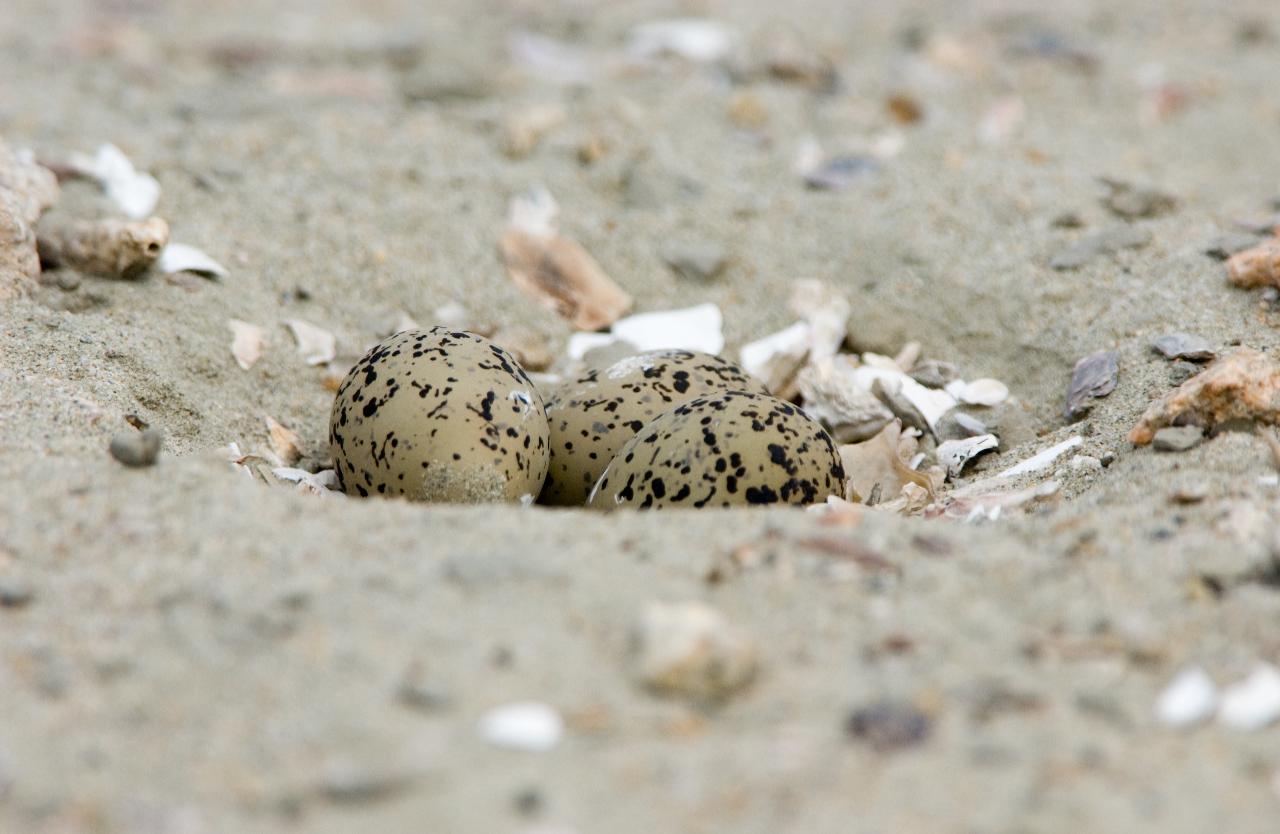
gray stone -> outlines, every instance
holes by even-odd
[[[28,583],[16,578],[0,578],[0,608],[9,608],[14,609],[26,607],[34,598],[34,591]]]
[[[1204,438],[1202,429],[1197,426],[1177,426],[1160,428],[1154,435],[1153,446],[1157,451],[1174,452],[1180,452],[1188,450],[1200,444]]]
[[[1081,416],[1089,410],[1092,399],[1108,396],[1115,388],[1118,382],[1118,358],[1116,353],[1108,351],[1100,351],[1080,359],[1075,365],[1063,414],[1068,420],[1073,420]]]
[[[1055,270],[1069,270],[1081,267],[1100,255],[1109,254],[1125,249],[1145,247],[1152,240],[1151,232],[1144,227],[1124,225],[1114,227],[1084,236],[1053,257],[1048,264]]]
[[[1212,360],[1216,355],[1216,351],[1208,341],[1202,337],[1180,332],[1176,332],[1163,335],[1154,341],[1152,346],[1155,351],[1170,359],[1179,359],[1194,362],[1200,362]]]
[[[677,241],[669,244],[663,250],[662,257],[665,263],[681,277],[689,280],[704,281],[717,277],[727,266],[728,259],[724,249],[714,242],[704,241]]]
[[[1103,178],[1102,182],[1110,189],[1110,193],[1102,201],[1107,208],[1120,217],[1127,219],[1149,218],[1172,212],[1177,206],[1177,201],[1171,194],[1150,186],[1144,186]]]
[[[927,387],[940,389],[959,377],[959,372],[955,365],[944,361],[931,359],[917,362],[909,374],[914,380]]]
[[[149,467],[157,461],[162,445],[162,433],[152,426],[140,432],[122,432],[112,438],[109,448],[112,456],[127,467]]]

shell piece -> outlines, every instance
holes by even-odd
[[[510,278],[522,292],[535,299],[567,320],[575,327],[582,330],[596,330],[610,325],[632,306],[632,298],[613,281],[594,258],[575,241],[556,234],[536,234],[514,224],[504,234],[499,244],[499,251]]]
[[[844,494],[844,471],[834,443],[824,429],[795,406],[767,395],[737,391],[697,398],[662,414],[643,428],[619,450],[592,491],[588,506],[600,509],[628,506],[639,508],[734,506],[781,504],[803,505],[824,502],[828,496]]]
[[[731,362],[709,354],[682,350],[663,350],[627,357],[603,369],[589,371],[551,397],[546,405],[550,428],[550,469],[540,502],[555,505],[582,505],[590,490],[619,449],[651,420],[672,408],[700,396],[732,390],[766,393],[760,384]]]
[[[113,144],[107,143],[100,146],[94,155],[74,154],[70,162],[71,168],[78,173],[98,181],[107,197],[113,201],[129,218],[142,219],[151,214],[159,200],[161,188],[159,182],[149,174],[137,171],[126,155]]]
[[[413,500],[464,503],[520,500],[523,495],[538,495],[547,471],[549,431],[543,401],[526,374],[509,353],[476,334],[438,327],[397,333],[375,346],[351,369],[338,390],[330,419],[330,446],[341,488],[349,494],[402,496]]]
[[[159,256],[158,269],[166,275],[181,272],[189,272],[212,278],[224,278],[229,274],[225,267],[201,250],[186,244],[170,242]]]
[[[249,370],[262,356],[266,333],[264,329],[256,325],[236,319],[231,319],[228,323],[233,333],[233,339],[231,350],[238,365],[244,370]]]
[[[81,272],[107,278],[133,279],[139,276],[158,259],[168,242],[169,226],[162,218],[152,217],[144,221],[126,221],[111,219],[42,225],[37,229],[40,260],[46,265],[71,268]]]
[[[336,357],[336,338],[331,332],[300,319],[289,319],[283,323],[289,328],[297,343],[299,353],[303,355],[307,365],[319,365],[328,363]]]
[[[877,434],[893,418],[893,414],[870,392],[860,387],[855,380],[857,366],[846,356],[837,356],[813,362],[800,372],[797,381],[805,412],[828,428],[837,442],[845,443],[866,440]]]

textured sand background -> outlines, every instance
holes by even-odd
[[[1222,684],[1280,656],[1280,591],[1255,578],[1273,556],[1277,507],[1266,448],[1249,434],[1226,434],[1182,455],[1132,449],[1124,434],[1172,375],[1148,342],[1170,328],[1272,351],[1278,339],[1257,294],[1230,289],[1202,246],[1239,217],[1264,215],[1279,192],[1276,12],[1272,3],[1001,2],[609,3],[94,2],[8,0],[0,17],[0,135],[52,159],[111,140],[159,178],[174,238],[201,247],[233,269],[225,282],[85,281],[0,308],[0,582],[33,593],[27,604],[0,609],[0,830],[17,832],[496,831],[981,832],[1274,830],[1280,807],[1280,730],[1167,729],[1154,721],[1152,703],[1180,667],[1199,662]],[[540,181],[559,199],[563,226],[649,311],[710,300],[723,306],[731,349],[791,321],[784,304],[793,279],[816,276],[850,293],[857,344],[893,353],[909,338],[973,376],[999,377],[1026,406],[1009,414],[1000,468],[1080,431],[1086,454],[1116,458],[1103,472],[1064,474],[1063,501],[1032,514],[971,526],[869,513],[856,529],[830,529],[800,512],[634,515],[324,500],[250,482],[213,454],[228,442],[260,446],[267,414],[321,448],[331,397],[278,322],[297,316],[335,331],[343,355],[358,355],[403,309],[424,323],[449,299],[492,324],[529,324],[562,345],[570,329],[514,290],[494,254],[510,196]],[[644,603],[655,600],[706,599],[757,637],[763,670],[751,690],[713,711],[644,693],[627,664],[628,631]],[[744,44],[737,73],[666,60],[649,67],[617,64],[633,24],[688,13],[733,23]],[[1058,273],[1047,260],[1079,236],[1120,222],[1100,204],[1099,175],[1156,184],[1179,198],[1176,212],[1146,221],[1152,243]],[[569,720],[565,740],[548,754],[506,752],[483,744],[474,725],[486,708],[521,698],[549,702]],[[806,191],[791,164],[806,134],[833,152],[864,150],[894,131],[904,144],[875,177],[837,194]],[[523,29],[586,47],[607,66],[573,87],[538,80],[511,63],[505,39]],[[911,748],[882,753],[844,732],[849,710],[887,697],[929,714],[933,732]],[[1100,347],[1120,352],[1120,387],[1075,428],[1058,417],[1073,362]],[[841,86],[831,95],[768,78],[759,66],[780,33],[836,62]],[[681,236],[718,242],[734,256],[727,274],[706,286],[677,277],[661,262],[662,245]],[[523,105],[560,102],[569,118],[524,160],[503,155],[499,125]],[[168,446],[157,468],[125,471],[105,450],[131,412],[164,429]],[[268,352],[246,373],[231,360],[229,317],[268,327]],[[817,535],[854,542],[894,563],[901,573],[868,571],[804,543]],[[978,140],[981,118],[1005,96],[1022,100],[1026,120],[997,144]],[[1021,55],[1013,47],[1052,32],[1096,58],[1091,72],[1061,54]],[[727,117],[730,98],[747,90],[769,116],[750,136]],[[920,124],[895,125],[883,100],[909,93],[925,110]],[[1187,107],[1161,120],[1149,114],[1159,83],[1186,93]],[[745,544],[759,561],[713,585],[707,572]],[[68,185],[63,204],[89,212],[102,200],[86,185]],[[608,138],[608,153],[584,167],[575,149],[590,134]],[[1208,493],[1189,508],[1168,501],[1180,486]],[[1063,212],[1078,213],[1083,231],[1053,226]]]

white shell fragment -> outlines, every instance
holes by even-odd
[[[998,448],[999,440],[993,434],[984,434],[978,436],[955,440],[947,440],[937,446],[936,453],[937,460],[947,471],[948,475],[952,478],[959,476],[965,466],[980,454]]]
[[[545,186],[535,185],[511,199],[508,210],[508,223],[510,227],[535,236],[548,237],[557,233],[558,225],[559,206],[553,195]]]
[[[712,63],[727,57],[733,45],[733,32],[723,24],[713,20],[689,18],[647,22],[632,29],[629,45],[630,53],[639,58],[651,58],[666,55],[674,55],[697,63]]]
[[[299,490],[309,494],[326,497],[332,494],[339,496],[345,495],[338,490],[338,483],[335,471],[331,469],[313,473],[301,469],[286,467],[278,467],[271,470],[274,476],[284,481],[296,484]]]
[[[1191,666],[1179,672],[1159,696],[1155,706],[1156,717],[1163,724],[1173,727],[1188,727],[1202,722],[1211,717],[1218,704],[1217,686],[1200,666]]]
[[[233,333],[233,341],[231,347],[232,353],[238,365],[245,370],[250,369],[262,356],[266,334],[264,329],[256,325],[236,319],[230,319],[229,325]]]
[[[847,335],[848,321],[852,308],[846,296],[823,282],[813,279],[796,280],[789,302],[790,309],[802,318],[810,326],[810,355],[811,361],[834,356],[839,350]]]
[[[796,380],[805,412],[828,428],[837,443],[859,442],[875,436],[894,417],[889,409],[870,392],[860,387],[855,380],[857,367],[852,359],[846,355],[820,359],[807,365],[799,374]]]
[[[1004,402],[1009,397],[1009,390],[1006,385],[994,379],[986,378],[968,382],[957,380],[953,381],[947,385],[945,390],[964,404],[990,407]]]
[[[264,420],[273,452],[284,466],[289,467],[296,463],[302,456],[300,448],[300,440],[296,432],[284,426],[268,415]]]
[[[1258,730],[1280,720],[1280,670],[1270,664],[1264,663],[1258,665],[1250,675],[1242,681],[1226,688],[1223,692],[1218,717],[1221,722],[1231,727],[1242,730]]]
[[[74,154],[70,161],[70,166],[80,174],[98,181],[106,195],[131,219],[141,219],[149,217],[157,205],[160,195],[160,186],[157,180],[149,174],[137,171],[126,155],[115,145],[107,143],[100,146],[94,155]]]
[[[945,391],[927,388],[899,370],[892,370],[864,365],[856,370],[855,377],[861,386],[870,391],[874,382],[878,380],[891,389],[896,388],[902,396],[915,406],[931,427],[935,427],[940,419],[957,404],[956,399]]]
[[[608,333],[585,332],[576,332],[570,335],[566,350],[568,357],[576,361],[582,360],[589,351],[614,344],[620,340]]]
[[[712,303],[706,303],[689,308],[633,315],[619,320],[612,326],[611,335],[632,344],[640,351],[667,349],[679,349],[699,351],[718,355],[724,346],[723,327],[723,316],[718,306]]]
[[[531,752],[547,752],[554,748],[562,738],[564,727],[563,720],[557,711],[545,703],[532,701],[510,703],[490,710],[482,716],[479,726],[480,735],[485,742],[501,748]]]
[[[1066,452],[1083,444],[1083,437],[1076,435],[1041,452],[997,474],[995,478],[1009,478],[1029,473],[1038,472],[1048,468],[1056,459]]]
[[[792,379],[809,354],[810,336],[810,326],[805,322],[797,322],[789,327],[742,346],[739,354],[742,368],[761,381],[771,393],[777,393]]]
[[[336,337],[331,333],[317,326],[299,319],[290,319],[283,322],[291,331],[298,346],[298,352],[303,355],[307,365],[317,365],[324,364],[334,359],[336,355]]]
[[[159,256],[157,264],[161,272],[166,275],[181,272],[189,272],[208,277],[226,278],[228,271],[224,266],[202,251],[192,246],[180,243],[169,242]]]

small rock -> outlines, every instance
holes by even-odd
[[[1205,500],[1209,494],[1209,487],[1201,481],[1176,488],[1169,494],[1169,501],[1174,504],[1183,505],[1190,505],[1199,503]]]
[[[1151,444],[1157,451],[1174,452],[1186,451],[1200,444],[1203,440],[1203,433],[1200,427],[1188,425],[1164,427],[1156,431]]]
[[[1185,361],[1176,361],[1169,364],[1169,382],[1171,386],[1176,386],[1180,385],[1188,379],[1198,373],[1202,369],[1199,366]]]
[[[1077,455],[1072,457],[1068,464],[1073,471],[1082,472],[1100,472],[1104,468],[1100,459],[1090,455]]]
[[[1217,236],[1208,241],[1202,251],[1210,257],[1216,260],[1226,260],[1230,257],[1240,252],[1254,247],[1261,243],[1263,238],[1257,235],[1242,233],[1226,233]]]
[[[1154,341],[1152,346],[1155,351],[1170,359],[1179,359],[1194,362],[1209,361],[1216,357],[1216,352],[1209,342],[1202,337],[1180,332],[1176,332],[1163,335]]]
[[[926,435],[932,433],[932,428],[928,420],[917,406],[907,397],[902,392],[902,388],[887,384],[882,379],[875,379],[872,384],[871,389],[872,394],[884,404],[894,416],[900,419],[905,426],[917,429]]]
[[[481,737],[488,743],[496,747],[531,752],[546,752],[557,746],[563,736],[564,724],[562,717],[555,709],[544,703],[532,701],[510,703],[490,710],[482,716],[479,727]]]
[[[1125,249],[1140,248],[1150,243],[1152,236],[1150,231],[1140,226],[1122,225],[1084,236],[1056,255],[1049,262],[1050,267],[1056,270],[1069,270],[1081,267],[1100,255],[1109,254]]]
[[[756,645],[749,635],[729,623],[720,612],[701,602],[672,603],[651,603],[644,610],[634,638],[636,673],[641,682],[656,692],[704,701],[723,700],[748,685],[757,673]]]
[[[1258,665],[1248,678],[1225,689],[1222,695],[1218,716],[1222,723],[1240,730],[1255,730],[1263,728],[1280,719],[1280,670],[1270,664],[1264,663]]]
[[[21,580],[13,578],[0,578],[0,607],[14,609],[22,608],[30,604],[34,597],[34,591],[29,584]]]
[[[1194,666],[1183,670],[1172,680],[1160,695],[1155,707],[1156,717],[1163,724],[1174,727],[1188,727],[1205,721],[1212,715],[1218,704],[1217,688],[1212,680],[1202,668]]]
[[[705,241],[673,242],[664,249],[662,256],[665,263],[681,277],[689,280],[704,281],[717,277],[726,267],[728,260],[723,248],[714,243]]]
[[[109,448],[111,455],[127,467],[147,467],[156,464],[162,445],[162,433],[156,428],[152,427],[140,432],[122,432],[112,438]]]
[[[937,429],[939,438],[943,440],[960,440],[990,433],[987,426],[983,421],[966,413],[956,410],[952,410],[940,420]]]
[[[1069,420],[1074,420],[1086,413],[1091,406],[1090,400],[1107,396],[1115,389],[1118,382],[1118,358],[1116,353],[1108,351],[1098,351],[1079,360],[1075,365],[1063,415]]]
[[[895,701],[881,701],[871,705],[853,710],[847,719],[846,730],[854,738],[867,743],[878,752],[889,752],[919,745],[927,739],[932,729],[932,721],[928,715],[910,703]]]
[[[1079,213],[1072,211],[1068,211],[1059,214],[1050,220],[1050,226],[1055,228],[1072,229],[1084,228],[1085,222]]]
[[[1241,348],[1228,355],[1222,357],[1150,406],[1130,433],[1128,438],[1136,445],[1145,445],[1153,440],[1156,430],[1166,426],[1193,425],[1209,429],[1236,420],[1274,425],[1280,422],[1280,366],[1266,354],[1247,348]]]
[[[450,706],[451,700],[447,691],[426,678],[421,664],[414,663],[410,666],[396,689],[396,699],[402,706],[422,712],[436,712]]]
[[[1128,220],[1153,217],[1171,212],[1177,207],[1177,201],[1173,196],[1154,187],[1133,185],[1129,183],[1103,178],[1101,182],[1110,189],[1110,193],[1102,200],[1104,206],[1117,215]]]
[[[958,369],[954,364],[938,360],[929,359],[918,362],[910,370],[910,376],[918,382],[926,387],[938,389],[944,388],[959,377]]]
[[[412,780],[410,773],[349,763],[337,762],[329,765],[321,777],[319,792],[328,800],[336,804],[364,804],[388,799],[408,788]]]
[[[1230,256],[1226,262],[1228,283],[1243,288],[1253,288],[1261,286],[1280,286],[1280,240],[1272,238],[1264,241],[1258,245],[1238,252]]]
[[[812,190],[840,190],[848,188],[877,172],[880,168],[880,163],[870,156],[858,155],[841,155],[829,159],[805,175],[805,183]]]

